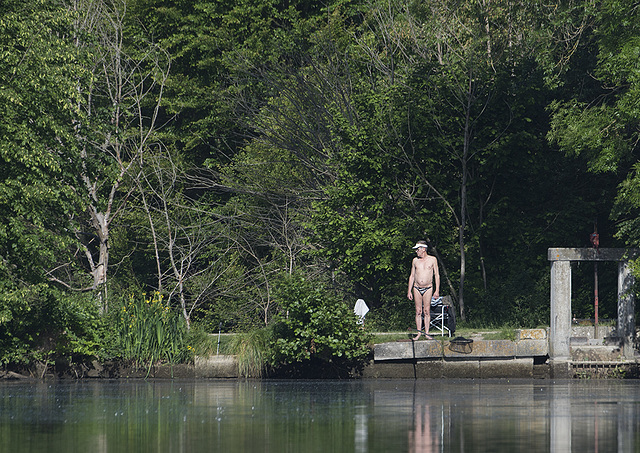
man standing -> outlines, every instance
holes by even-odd
[[[410,276],[409,279],[407,296],[409,300],[414,300],[416,313],[416,325],[418,333],[413,339],[414,341],[419,339],[420,335],[423,331],[422,326],[422,320],[423,310],[425,313],[425,324],[424,331],[426,339],[433,339],[429,334],[431,299],[433,297],[439,297],[439,292],[440,280],[437,259],[427,254],[427,245],[425,241],[418,241],[412,249],[416,250],[417,257],[413,258]]]

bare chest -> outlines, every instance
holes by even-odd
[[[415,261],[414,259],[414,264],[416,271],[417,272],[422,274],[425,273],[429,272],[433,270],[433,263],[431,260],[425,259],[416,259]]]

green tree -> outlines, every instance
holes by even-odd
[[[611,212],[612,218],[618,222],[617,237],[629,244],[637,246],[640,242],[638,233],[639,181],[638,172],[639,166],[636,154],[640,137],[640,117],[638,106],[640,95],[640,80],[638,76],[640,28],[638,24],[638,8],[626,2],[612,0],[602,2],[596,11],[586,11],[585,16],[593,23],[593,27],[584,30],[580,36],[592,59],[575,61],[591,89],[576,93],[568,102],[557,101],[552,105],[553,113],[552,128],[548,136],[568,154],[582,156],[588,159],[590,171],[600,175],[601,179],[620,182],[616,202]]]
[[[259,109],[248,128],[256,132],[253,142],[238,155],[226,173],[228,187],[232,187],[254,210],[248,212],[246,225],[261,225],[253,230],[252,243],[261,245],[263,250],[272,250],[272,264],[289,273],[302,266],[311,274],[331,272],[345,273],[360,291],[378,300],[384,287],[388,284],[387,273],[393,262],[390,256],[397,252],[397,227],[387,211],[393,208],[393,198],[388,198],[388,187],[378,184],[386,178],[386,185],[393,176],[386,176],[378,142],[367,143],[369,133],[378,136],[375,126],[376,114],[367,114],[368,100],[354,101],[359,94],[358,82],[348,61],[353,57],[344,47],[349,37],[341,28],[342,16],[335,14],[329,24],[309,37],[310,49],[292,60],[266,68],[254,67],[248,74],[277,94]],[[378,202],[373,191],[384,196]],[[390,248],[388,239],[395,242]],[[322,260],[331,264],[322,266]]]
[[[54,268],[61,257],[72,258],[66,253],[77,240],[70,218],[82,208],[81,197],[73,189],[79,155],[73,123],[78,116],[77,104],[81,98],[77,91],[77,81],[85,72],[72,41],[74,15],[53,1],[3,1],[0,22],[0,184],[0,215],[3,220],[0,229],[0,362],[4,364],[37,361],[46,366],[57,356],[72,358],[95,354],[99,349],[97,313],[92,308],[90,298],[71,297],[50,286],[48,271]]]
[[[71,183],[78,169],[76,163],[79,155],[74,136],[73,121],[77,114],[76,104],[79,99],[75,83],[76,77],[84,72],[72,45],[72,15],[45,0],[24,2],[4,2],[0,29],[0,107],[3,113],[0,126],[0,214],[4,220],[0,229],[0,283],[9,288],[46,281],[45,270],[53,268],[56,258],[73,239],[73,233],[69,232],[68,216],[80,206],[78,195],[72,188]]]
[[[246,134],[246,112],[238,113],[245,101],[255,99],[261,102],[271,94],[268,86],[250,83],[244,70],[249,66],[267,67],[288,58],[298,46],[304,46],[305,36],[314,21],[321,15],[322,5],[307,1],[255,0],[228,1],[184,0],[179,2],[163,0],[144,1],[132,0],[129,4],[134,14],[144,25],[146,32],[172,56],[172,70],[168,80],[164,112],[173,122],[164,132],[165,142],[173,144],[193,163],[200,166],[207,158],[214,167],[227,162],[243,144]],[[243,92],[240,97],[233,96],[239,91]],[[242,103],[229,102],[231,98]]]
[[[163,131],[163,143],[172,153],[181,155],[184,174],[197,175],[197,189],[189,189],[191,194],[210,204],[212,210],[226,216],[225,229],[238,261],[234,271],[247,273],[240,280],[247,284],[235,299],[244,312],[254,313],[255,307],[262,313],[253,319],[268,320],[271,307],[270,283],[273,273],[285,268],[292,272],[307,246],[301,235],[303,227],[299,221],[307,215],[298,211],[303,189],[291,187],[303,178],[315,179],[312,171],[298,172],[299,167],[288,174],[289,167],[284,151],[256,142],[244,149],[245,141],[262,127],[254,118],[257,111],[273,96],[276,85],[270,81],[255,76],[289,64],[307,44],[307,34],[316,27],[323,11],[322,6],[305,2],[292,2],[243,0],[239,2],[184,1],[179,3],[160,1],[130,3],[150,34],[172,55],[172,73],[167,81],[164,114],[173,121]],[[256,306],[247,310],[247,301],[256,301]],[[264,157],[272,152],[266,167]],[[216,310],[211,299],[210,311]],[[282,169],[283,174],[273,175]]]

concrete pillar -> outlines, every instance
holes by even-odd
[[[629,268],[628,261],[619,261],[618,278],[618,336],[621,340],[623,345],[623,353],[626,358],[634,358],[635,325],[635,303],[632,288],[634,280]]]
[[[569,360],[570,356],[570,349],[569,344],[571,333],[571,266],[570,261],[552,261],[551,266],[551,311],[549,345],[549,351],[551,360]]]

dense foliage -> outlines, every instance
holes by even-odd
[[[274,292],[281,310],[275,318],[272,333],[273,337],[270,348],[270,364],[276,368],[281,365],[320,363],[321,368],[332,367],[346,367],[363,359],[369,354],[368,344],[369,336],[358,322],[352,308],[341,299],[317,282],[311,282],[299,276],[291,276],[278,283]]]
[[[51,362],[53,358],[117,357],[138,360],[185,360],[188,343],[181,335],[193,327],[243,332],[265,327],[277,333],[274,364],[308,360],[313,352],[323,360],[360,357],[363,349],[349,309],[362,297],[372,309],[370,326],[381,329],[409,327],[412,316],[405,294],[413,242],[426,239],[439,262],[443,294],[452,295],[461,320],[471,325],[533,326],[548,323],[548,247],[590,247],[589,236],[597,226],[602,247],[639,246],[640,172],[638,167],[640,31],[638,6],[621,0],[589,1],[334,0],[327,2],[264,0],[219,1],[199,0],[3,0],[0,30],[0,362]],[[138,340],[125,323],[107,333],[104,321],[129,305],[118,302],[141,292],[157,293],[158,317],[147,311],[157,336],[146,338],[143,355],[130,350]],[[593,266],[575,266],[573,310],[577,318],[593,317]],[[615,269],[602,265],[600,318],[616,318]],[[153,352],[170,331],[173,341],[161,352]],[[149,305],[137,295],[133,304],[141,310]]]

